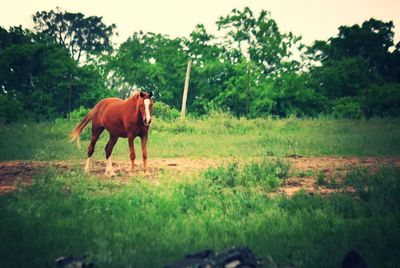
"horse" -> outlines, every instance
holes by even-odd
[[[140,136],[142,150],[144,173],[148,176],[147,151],[147,142],[149,129],[153,112],[153,93],[135,91],[128,99],[124,100],[117,98],[106,98],[97,103],[94,107],[73,130],[70,134],[71,141],[76,140],[79,148],[80,146],[80,136],[82,131],[87,124],[92,120],[91,141],[88,147],[87,158],[84,171],[89,174],[90,167],[90,163],[95,147],[97,141],[99,137],[105,129],[109,132],[109,139],[105,148],[106,158],[106,169],[105,174],[110,177],[116,175],[112,167],[111,156],[113,148],[119,138],[128,138],[128,142],[130,151],[131,169],[132,175],[135,170],[135,158],[134,139]]]

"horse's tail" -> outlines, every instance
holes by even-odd
[[[74,129],[70,134],[69,137],[70,137],[70,141],[72,142],[75,140],[77,141],[77,145],[79,149],[80,147],[80,137],[81,133],[84,128],[92,119],[92,111],[90,111],[83,119]]]

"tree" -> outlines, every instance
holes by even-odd
[[[395,48],[393,40],[393,23],[370,19],[361,25],[345,26],[339,27],[339,32],[337,36],[331,38],[327,41],[316,41],[308,50],[311,59],[322,64],[311,68],[309,84],[319,93],[327,97],[330,101],[330,109],[336,117],[360,118],[361,116],[388,115],[398,114],[398,87],[394,82],[400,82],[400,43]]]
[[[384,22],[374,19],[370,19],[361,25],[345,26],[340,26],[338,36],[330,38],[328,41],[316,41],[313,46],[309,49],[309,53],[313,58],[322,62],[321,63],[338,61],[347,58],[361,58],[370,70],[372,72],[384,77],[389,77],[392,72],[393,68],[396,68],[394,58],[396,57],[397,49],[395,49],[393,40],[394,36],[393,28],[394,26],[392,22]],[[398,67],[400,63],[396,63]]]
[[[188,57],[183,49],[182,40],[178,38],[172,39],[165,35],[139,32],[134,34],[125,42],[120,47],[116,55],[110,58],[108,69],[111,74],[119,80],[119,84],[124,88],[128,87],[128,89],[137,88],[148,91],[154,91],[157,98],[169,105],[177,108],[181,105],[182,91],[184,82],[186,66]]]
[[[243,57],[240,62],[229,66],[231,70],[229,71],[230,75],[224,83],[224,89],[217,95],[216,101],[219,105],[227,109],[237,116],[244,116],[248,115],[254,99],[254,93],[260,89],[259,81],[263,71],[256,67],[253,62],[249,61]]]
[[[300,39],[299,37],[295,37],[292,33],[284,34],[280,32],[276,22],[270,17],[270,13],[264,10],[261,11],[259,16],[256,18],[250,8],[246,7],[243,11],[233,9],[231,13],[225,17],[221,17],[217,22],[218,30],[222,29],[227,31],[225,43],[224,46],[232,51],[226,53],[232,62],[239,62],[243,56],[247,57],[263,69],[264,74],[275,74],[280,71],[291,70],[298,67],[298,63],[290,59],[292,55],[292,48],[297,44]]]
[[[194,114],[201,115],[206,113],[210,108],[212,102],[226,87],[224,84],[226,80],[230,77],[232,67],[229,62],[224,61],[223,49],[219,47],[214,36],[209,34],[203,24],[198,24],[190,34],[189,39],[184,40],[185,47],[189,58],[193,59],[193,65],[190,83],[190,88],[188,96],[188,109]]]
[[[365,60],[359,57],[347,57],[339,60],[333,60],[327,61],[321,66],[314,67],[310,72],[310,74],[308,83],[318,92],[332,100],[338,98],[349,96],[354,96],[359,95],[362,89],[382,79],[375,73],[370,71],[368,64],[366,64]]]
[[[81,13],[76,13],[64,12],[59,9],[55,10],[38,12],[33,17],[34,27],[37,32],[42,33],[54,39],[58,43],[67,49],[72,57],[78,62],[83,58],[86,59],[93,55],[109,51],[112,49],[112,45],[111,38],[114,33],[116,28],[115,24],[108,26],[102,22],[102,17],[92,16],[86,17]]]
[[[222,49],[216,45],[215,37],[207,32],[206,27],[202,24],[198,24],[195,28],[190,34],[188,39],[184,40],[184,44],[186,47],[189,56],[193,61],[194,64],[203,65],[207,62],[212,60],[219,59],[221,56]]]
[[[29,31],[18,28],[11,28],[10,32],[2,31],[1,40],[9,40],[9,42],[0,42],[5,45],[0,49],[0,103],[4,104],[5,110],[0,109],[0,114],[8,121],[18,118],[51,119],[66,115],[69,111],[81,105],[91,106],[101,98],[110,92],[106,90],[102,79],[95,68],[91,68],[89,65],[81,67],[72,59],[65,48],[52,42],[46,43],[39,37]]]
[[[66,82],[74,66],[74,62],[69,56],[65,50],[56,45],[52,45],[37,43],[31,44],[21,44],[13,45],[3,51],[0,56],[0,64],[2,67],[0,71],[4,93],[9,98],[12,96],[17,99],[22,106],[24,112],[31,115],[28,117],[37,117],[52,118],[57,115],[61,115],[66,112],[68,105],[68,87],[66,87]]]

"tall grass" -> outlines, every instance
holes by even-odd
[[[254,119],[234,118],[225,114],[215,114],[203,119],[194,119],[170,121],[154,120],[151,127],[149,142],[149,153],[151,158],[167,158],[171,157],[208,158],[230,157],[245,158],[251,157],[300,155],[309,156],[335,155],[348,156],[394,156],[400,154],[400,120],[396,118],[361,120],[335,120],[327,118],[309,119],[290,118],[286,119]],[[62,119],[55,122],[33,123],[18,123],[0,126],[0,160],[25,159],[50,160],[55,159],[81,159],[85,157],[90,135],[90,125],[84,132],[82,138],[82,148],[78,149],[74,144],[68,143],[68,135],[77,122],[69,122]],[[114,158],[121,159],[128,159],[129,151],[126,139],[120,139],[113,152]],[[104,159],[104,148],[109,136],[105,131],[97,144],[94,158]],[[138,157],[141,157],[139,139],[135,142]]]
[[[237,244],[249,246],[257,256],[265,259],[270,255],[278,264],[299,267],[339,267],[345,252],[351,248],[357,250],[371,267],[397,267],[400,260],[400,244],[398,240],[400,233],[400,200],[398,196],[400,169],[396,168],[383,169],[374,174],[361,170],[356,170],[347,176],[342,192],[327,197],[311,196],[300,192],[292,198],[281,196],[272,198],[269,194],[276,187],[266,187],[272,179],[284,180],[286,166],[278,162],[257,162],[241,166],[233,164],[209,170],[204,174],[177,182],[167,177],[161,177],[159,186],[145,179],[133,179],[127,184],[83,176],[78,168],[68,172],[51,170],[37,177],[32,186],[0,197],[0,267],[43,267],[59,256],[85,255],[99,267],[160,267],[181,258],[186,254],[206,249],[220,250]],[[258,176],[259,170],[268,171],[268,175]],[[244,177],[252,181],[246,182]]]

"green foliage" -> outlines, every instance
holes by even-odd
[[[257,19],[253,14],[249,7],[245,7],[242,11],[234,9],[226,17],[222,17],[216,22],[219,30],[223,29],[227,32],[226,37],[225,46],[233,52],[226,53],[232,57],[227,58],[232,62],[239,62],[244,55],[248,54],[252,62],[262,69],[263,74],[270,74],[297,67],[295,63],[287,64],[291,54],[290,48],[294,46],[298,42],[300,38],[295,37],[292,33],[284,34],[280,32],[276,23],[270,16],[268,11],[262,10]],[[286,64],[283,63],[286,59]]]
[[[339,32],[337,36],[331,38],[327,41],[317,41],[309,50],[310,57],[321,64],[311,67],[310,85],[331,100],[331,109],[334,116],[339,117],[355,118],[377,116],[398,115],[399,107],[398,94],[400,62],[399,43],[394,47],[393,32],[393,23],[371,19],[359,25],[339,27]]]
[[[298,170],[297,176],[301,177],[302,178],[306,177],[310,177],[314,175],[314,172],[311,170],[300,170],[299,172]]]
[[[300,42],[301,38],[281,31],[269,12],[265,10],[256,15],[247,6],[241,10],[235,9],[218,19],[219,38],[211,35],[202,23],[197,25],[187,38],[179,37],[173,38],[163,34],[147,32],[135,32],[112,53],[111,38],[116,28],[114,24],[108,26],[103,23],[101,17],[86,17],[80,13],[73,13],[56,10],[38,12],[33,16],[35,32],[17,27],[6,30],[0,27],[0,74],[1,102],[5,104],[0,113],[3,121],[18,120],[14,111],[21,111],[20,118],[51,119],[64,116],[80,106],[91,108],[102,98],[114,96],[127,98],[133,87],[155,92],[156,99],[170,107],[156,107],[164,120],[174,120],[181,105],[182,93],[188,59],[193,60],[187,104],[187,110],[190,115],[200,117],[208,114],[213,110],[224,111],[238,117],[315,117],[321,115],[331,115],[337,118],[370,118],[374,116],[399,116],[400,43],[395,46],[393,36],[393,23],[371,19],[359,25],[340,26],[338,35],[324,41],[317,41],[306,51]],[[174,133],[181,133],[187,130],[177,128]]]
[[[215,169],[210,168],[204,175],[207,180],[213,185],[224,187],[234,187],[239,181],[239,176],[238,163],[234,162],[229,164],[225,167],[221,166]]]
[[[61,11],[58,7],[56,11],[51,10],[47,12],[48,11],[37,12],[33,17],[34,26],[36,31],[55,40],[59,44],[68,50],[72,58],[73,58],[78,62],[83,58],[88,59],[95,54],[100,54],[105,51],[110,51],[112,48],[111,38],[115,30],[116,26],[115,24],[108,26],[102,22],[102,17],[92,16],[86,17],[81,13],[73,13]]]
[[[340,26],[338,36],[330,38],[328,42],[320,41],[311,47],[311,51],[321,59],[323,63],[333,62],[337,60],[356,58],[359,58],[363,60],[367,68],[370,69],[372,74],[376,74],[387,77],[390,72],[387,67],[388,64],[392,64],[390,58],[396,56],[396,50],[390,53],[390,49],[393,48],[394,44],[393,22],[384,22],[370,18],[370,20],[363,22],[361,26],[356,24],[351,26]],[[358,71],[349,69],[349,72]]]
[[[177,119],[173,121],[169,120],[163,121],[164,120],[155,121],[155,125],[154,123],[151,129],[157,132],[163,132],[171,134],[183,134],[185,133],[189,135],[195,131],[195,127],[193,123],[188,120],[185,120]]]
[[[321,186],[326,184],[325,177],[325,173],[323,171],[319,171],[321,172],[318,172],[317,177],[317,182],[316,180],[317,185],[320,185]]]
[[[332,108],[332,113],[335,118],[360,119],[363,115],[363,109],[361,102],[359,98],[349,97],[343,97],[343,98],[336,100]]]
[[[122,43],[115,57],[110,58],[109,62],[107,63],[109,72],[111,73],[116,82],[116,87],[124,87],[126,82],[132,87],[138,87],[146,91],[154,91],[159,100],[173,107],[179,107],[181,101],[183,82],[184,81],[187,59],[182,47],[182,41],[180,38],[172,39],[165,35],[152,33],[145,33],[139,32],[132,35],[126,42]]]
[[[80,106],[80,107],[72,111],[69,115],[68,118],[74,122],[79,122],[89,113],[90,109],[86,108],[85,108],[82,106]]]
[[[38,36],[19,29],[13,29],[9,32],[4,34],[3,39],[11,39],[7,46],[0,50],[0,76],[1,98],[5,105],[3,115],[8,122],[17,119],[13,111],[19,111],[18,116],[25,119],[27,118],[40,120],[51,119],[67,115],[69,111],[81,105],[92,107],[99,99],[116,94],[112,91],[106,91],[104,83],[96,68],[92,65],[87,65],[80,67],[70,57],[65,49],[53,43],[41,40]],[[32,35],[32,38],[19,40],[15,43],[11,42],[15,35],[27,37]]]
[[[226,89],[220,93],[216,99],[217,103],[228,110],[228,111],[232,111],[235,115],[240,116],[246,115],[249,111],[252,100],[251,89],[251,85],[254,84],[254,73],[253,75],[250,64],[247,60],[243,59],[240,62],[232,66],[232,71],[233,75],[225,82]]]
[[[270,84],[259,97],[255,94],[259,100],[266,99],[272,102],[270,106],[270,114],[283,117],[296,116],[300,117],[309,116],[314,116],[320,113],[323,109],[327,99],[322,95],[317,93],[313,88],[307,85],[307,77],[303,75],[299,75],[293,72],[287,72],[282,74],[279,78],[269,81]],[[262,102],[260,103],[255,102],[254,108],[255,116],[259,115],[257,109],[260,109],[262,114],[262,109],[265,109]]]
[[[68,75],[76,67],[68,56],[64,50],[55,45],[39,44],[31,44],[13,45],[3,51],[0,55],[0,63],[3,67],[0,71],[0,76],[3,77],[2,84],[5,95],[13,95],[21,104],[23,108],[24,116],[31,117],[53,118],[62,115],[66,111],[68,106],[69,86],[68,80],[65,82],[65,75]]]
[[[167,121],[171,121],[176,119],[179,118],[180,114],[180,113],[177,109],[173,108],[166,104],[159,101],[155,101],[153,107],[153,112],[154,116],[160,119]]]
[[[232,188],[237,187],[250,187],[258,186],[262,187],[264,191],[269,192],[277,189],[285,180],[288,176],[290,167],[290,163],[280,159],[275,160],[264,160],[260,163],[254,162],[248,163],[241,167],[240,168],[238,162],[232,162],[225,166],[221,166],[217,168],[211,168],[205,172],[204,176],[209,181],[212,186],[221,187],[228,187]]]
[[[311,71],[310,84],[316,91],[321,93],[330,99],[335,99],[348,96],[355,96],[360,95],[362,89],[366,87],[378,78],[371,74],[365,60],[359,57],[347,58],[348,57],[337,60],[327,61],[321,67],[316,67]]]
[[[363,94],[364,98],[364,112],[366,116],[400,116],[400,84],[396,83],[386,83],[381,85],[374,84],[364,90]]]
[[[18,99],[7,94],[0,94],[0,122],[3,123],[9,123],[14,122],[21,119],[21,116],[23,112],[22,110],[22,106]]]

